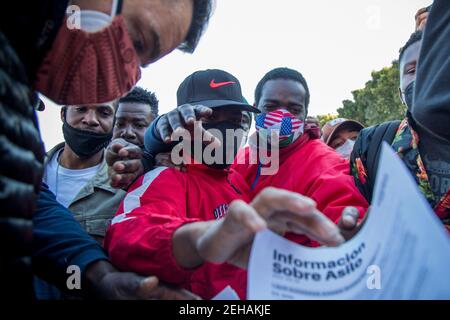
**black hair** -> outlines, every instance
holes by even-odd
[[[305,103],[305,107],[307,110],[309,104],[310,96],[309,88],[305,79],[301,73],[295,70],[285,67],[280,68],[276,68],[272,70],[265,74],[263,78],[258,83],[255,90],[255,104],[258,105],[262,94],[263,87],[267,81],[274,80],[284,79],[285,80],[292,80],[300,83],[304,87],[306,91]]]
[[[124,102],[133,103],[141,103],[146,104],[150,106],[152,115],[157,118],[158,114],[159,101],[157,98],[155,94],[140,87],[136,86],[126,95],[119,99],[119,103],[126,103]]]
[[[404,53],[408,47],[417,42],[422,40],[422,38],[423,32],[420,30],[411,34],[410,38],[408,40],[402,48],[400,48],[399,53],[399,65],[400,63]]]
[[[192,21],[187,35],[184,41],[179,45],[178,49],[184,52],[193,53],[207,25],[211,15],[213,6],[212,0],[194,0],[193,13]]]

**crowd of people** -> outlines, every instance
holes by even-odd
[[[388,142],[401,158],[415,179],[419,188],[445,227],[450,233],[450,76],[450,2],[435,0],[431,6],[419,10],[416,16],[416,30],[401,48],[399,58],[399,97],[407,110],[404,118],[366,128],[356,120],[339,118],[330,121],[321,128],[317,120],[309,116],[310,92],[307,81],[300,71],[284,67],[269,70],[256,85],[253,105],[243,97],[239,80],[227,71],[217,69],[199,70],[186,77],[176,92],[177,108],[160,116],[158,95],[135,85],[140,77],[140,66],[151,64],[177,48],[193,53],[208,23],[213,4],[210,0],[147,1],[39,0],[25,8],[14,10],[14,15],[2,13],[0,37],[0,99],[1,195],[0,238],[6,259],[0,266],[3,298],[50,299],[210,299],[230,285],[242,299],[246,299],[247,267],[255,233],[267,228],[299,244],[312,247],[340,245],[357,233],[369,213],[382,142]],[[36,111],[44,108],[39,93],[60,104],[64,141],[45,153],[39,132]],[[80,286],[68,286],[68,271],[74,266],[80,271]],[[69,14],[74,6],[80,11],[75,22]],[[253,123],[257,132],[249,135]]]

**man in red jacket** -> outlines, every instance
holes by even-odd
[[[315,202],[299,194],[273,188],[267,188],[256,195],[251,203],[249,197],[251,193],[247,183],[239,173],[229,168],[236,154],[240,141],[231,141],[232,156],[209,164],[192,152],[194,163],[187,164],[185,173],[172,168],[159,167],[142,176],[132,185],[106,235],[105,245],[114,264],[123,270],[130,270],[144,274],[156,274],[162,280],[182,286],[206,299],[211,299],[229,284],[243,299],[246,295],[246,267],[253,238],[257,231],[267,227],[281,234],[289,232],[303,233],[325,245],[337,245],[344,242],[338,228],[317,209]],[[178,104],[194,103],[210,107],[213,111],[210,117],[201,119],[203,129],[216,129],[216,133],[210,132],[220,140],[224,156],[231,146],[226,129],[235,131],[242,127],[242,111],[259,112],[244,101],[238,80],[230,74],[220,70],[198,71],[184,80],[177,93]]]
[[[353,227],[366,211],[368,204],[356,188],[354,181],[350,174],[348,162],[333,150],[320,141],[317,131],[307,123],[306,119],[310,95],[307,83],[304,78],[298,71],[287,68],[277,68],[269,72],[260,80],[255,91],[255,105],[261,112],[256,118],[257,136],[250,139],[250,146],[240,151],[233,168],[241,174],[252,188],[251,199],[264,188],[270,186],[295,192],[313,199],[317,204],[317,208],[333,221],[339,225],[344,236],[350,236],[347,231]],[[156,120],[145,134],[150,138],[145,148],[152,154],[170,151],[171,146],[162,142],[170,141],[170,132],[184,126],[187,127],[186,116],[205,112],[202,106],[183,105]],[[267,156],[263,146],[270,150],[270,144],[261,139],[254,141],[259,137],[268,137],[274,130],[279,130],[279,141],[275,141],[279,148],[279,157]],[[288,235],[287,237],[305,245],[318,245],[305,237]],[[270,173],[267,167],[278,167],[278,172]],[[136,162],[126,158],[125,162]],[[122,167],[132,167],[130,164]],[[264,165],[267,159],[270,162]],[[129,177],[134,175],[130,172]]]
[[[233,168],[242,174],[251,187],[252,191],[250,197],[252,198],[264,188],[268,186],[279,188],[295,192],[313,199],[317,204],[317,208],[342,228],[344,233],[348,222],[348,226],[352,226],[355,219],[361,219],[369,205],[357,189],[350,173],[348,161],[322,142],[317,134],[306,122],[310,93],[305,79],[298,71],[287,68],[277,68],[268,72],[260,81],[255,90],[255,105],[261,112],[256,118],[256,126],[257,134],[252,140],[259,139],[257,148],[252,143],[238,154]],[[263,165],[265,152],[261,150],[265,144],[261,139],[268,137],[273,130],[279,130],[277,145],[279,145],[279,159],[276,164],[279,168],[275,174],[262,174],[265,168],[274,164]],[[286,235],[289,239],[307,246],[316,246],[317,244],[304,236],[292,235]],[[267,142],[269,150],[271,140]]]

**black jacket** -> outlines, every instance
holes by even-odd
[[[68,0],[35,0],[31,1],[13,1],[8,3],[8,7],[0,11],[0,246],[2,256],[0,266],[1,299],[32,299],[32,255],[34,271],[41,277],[64,288],[65,284],[67,266],[72,264],[79,265],[82,271],[91,262],[106,258],[102,249],[85,233],[69,211],[57,203],[56,199],[45,186],[40,194],[43,169],[44,149],[39,132],[34,106],[37,104],[38,98],[31,85],[37,70],[46,53],[50,48],[63,19]]]
[[[450,1],[446,0],[435,0],[428,18],[424,33],[419,61],[415,86],[415,94],[413,106],[411,110],[412,116],[421,131],[424,131],[450,143]]]

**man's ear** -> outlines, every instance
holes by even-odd
[[[60,113],[61,121],[64,122],[65,122],[66,118],[67,106],[62,106],[64,107],[61,107]]]

